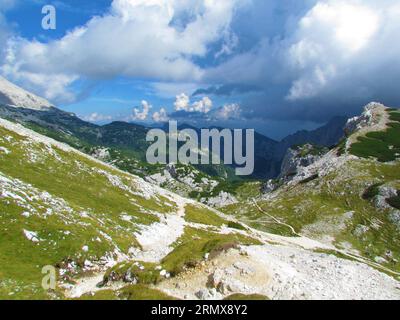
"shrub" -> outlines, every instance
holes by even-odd
[[[365,190],[362,196],[363,199],[366,200],[370,200],[374,198],[378,195],[379,191],[379,188],[384,184],[382,183],[378,183],[372,185]]]

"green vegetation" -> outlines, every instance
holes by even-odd
[[[367,188],[362,195],[362,198],[365,200],[370,200],[376,197],[379,193],[379,188],[384,184],[382,183],[376,183],[378,184],[374,184]]]
[[[272,199],[258,201],[259,206],[266,212],[277,219],[294,227],[297,232],[316,239],[330,238],[337,247],[341,248],[349,246],[359,251],[361,255],[373,261],[377,257],[384,257],[388,262],[385,266],[393,270],[400,271],[400,235],[397,224],[391,221],[389,214],[378,210],[372,201],[365,201],[361,195],[365,198],[375,197],[378,185],[390,183],[400,188],[400,163],[382,163],[364,159],[349,161],[345,166],[327,176],[316,179],[312,188],[306,184],[300,184],[289,187],[283,187]],[[281,235],[293,236],[287,227],[278,224],[263,213],[251,202],[236,204],[223,208],[224,213],[232,216],[250,226],[260,230]],[[366,191],[366,184],[370,186]]]
[[[160,274],[160,270],[157,270],[157,264],[147,263],[137,261],[133,262],[124,262],[116,265],[108,270],[104,276],[104,283],[107,283],[115,281],[125,281],[129,276],[132,280],[136,278],[137,284],[152,284],[154,285],[160,282],[161,278]]]
[[[185,220],[189,222],[207,225],[213,226],[220,227],[225,224],[226,226],[229,222],[219,216],[215,213],[208,209],[204,207],[199,207],[192,205],[187,205],[185,209],[186,213],[185,218]]]
[[[148,225],[160,220],[153,212],[168,213],[177,209],[170,201],[160,196],[142,196],[141,185],[132,177],[73,152],[67,152],[57,148],[34,142],[1,127],[0,132],[0,146],[9,152],[0,152],[0,178],[5,180],[1,182],[0,189],[5,190],[0,200],[0,298],[27,299],[45,298],[51,295],[60,295],[60,292],[51,293],[45,292],[41,287],[43,265],[53,265],[63,269],[68,262],[75,264],[74,273],[65,276],[78,276],[82,271],[85,260],[97,261],[106,255],[112,255],[116,248],[126,253],[131,247],[140,247],[134,235],[140,225]],[[33,232],[38,238],[37,242],[30,241],[24,232]],[[8,196],[5,192],[12,191]]]
[[[395,122],[389,123],[389,128],[385,131],[367,133],[365,137],[359,137],[357,142],[351,145],[350,150],[351,154],[364,158],[374,157],[381,162],[389,162],[400,158],[400,113],[396,112],[390,112],[390,119]]]
[[[236,181],[217,179],[220,183],[212,190],[206,190],[201,192],[195,191],[190,192],[189,196],[193,199],[199,200],[203,198],[208,198],[217,197],[222,192],[226,192],[235,196],[238,200],[242,200],[247,199],[258,196],[260,193],[261,185],[262,183],[260,181],[248,180],[243,179]]]
[[[245,228],[242,224],[235,222],[230,221],[227,226],[230,228],[240,230],[246,230],[246,226]]]
[[[110,290],[102,290],[97,292],[93,294],[87,294],[82,296],[79,300],[101,300],[105,301],[116,300],[125,300],[138,301],[145,300],[143,301],[154,300],[178,300],[158,290],[145,285],[137,284],[139,285],[130,285],[116,291]]]
[[[229,301],[260,301],[271,300],[266,296],[265,296],[257,294],[248,295],[240,294],[234,294],[225,298],[224,300]]]
[[[203,260],[206,254],[210,254],[210,258],[227,249],[237,246],[238,244],[245,245],[256,245],[261,243],[258,240],[237,234],[222,234],[186,227],[184,234],[176,243],[174,251],[172,252],[162,260],[162,266],[174,276],[188,268],[194,268],[199,262]]]
[[[292,146],[292,149],[298,151],[299,153],[299,157],[306,157],[307,155],[320,156],[328,152],[329,150],[329,148],[312,144],[305,144],[301,145],[298,145]]]

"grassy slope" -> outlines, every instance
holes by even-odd
[[[298,232],[321,239],[329,239],[339,247],[350,246],[357,250],[364,256],[373,260],[377,257],[384,257],[388,262],[383,265],[395,270],[400,271],[400,232],[398,228],[389,218],[390,210],[378,210],[371,200],[365,199],[370,187],[374,185],[389,184],[399,190],[400,184],[400,163],[375,161],[370,159],[360,159],[351,161],[328,176],[290,187],[283,186],[273,198],[267,201],[260,201],[259,205],[269,214],[294,227]],[[225,213],[233,215],[252,226],[265,231],[290,236],[291,232],[287,227],[277,224],[263,213],[252,203],[231,205],[223,209]],[[387,132],[368,134],[369,137],[380,138],[373,142],[375,148],[370,147],[371,141],[366,142],[362,137],[360,146],[353,146],[351,150],[365,150],[363,157],[367,158],[381,154],[389,154],[388,152],[380,153],[376,150],[382,150],[384,145],[387,151],[395,151],[388,145],[400,146],[400,132],[394,133],[398,125],[393,124]],[[398,116],[394,116],[392,111],[392,120],[400,120]],[[368,230],[360,233],[361,229]],[[395,205],[396,198],[392,199]]]
[[[82,276],[82,267],[86,259],[95,263],[101,258],[113,254],[116,250],[126,254],[131,247],[140,247],[134,235],[141,225],[148,225],[159,221],[158,215],[177,212],[176,205],[158,193],[145,195],[142,190],[143,186],[137,178],[121,172],[74,152],[69,152],[37,142],[17,134],[0,126],[0,299],[35,299],[63,297],[62,291],[57,291],[50,294],[41,288],[42,274],[42,266],[51,265],[64,268],[65,264],[73,261],[77,264],[76,273],[71,274],[72,279]],[[230,223],[203,206],[189,205],[187,221],[201,223],[204,228],[211,227],[214,231],[207,231],[187,228],[185,234],[175,243],[175,249],[163,262],[163,267],[175,273],[184,267],[203,258],[205,254],[224,244],[231,243],[251,244],[258,241],[239,235],[233,234],[221,235],[216,232],[215,227]],[[117,292],[99,292],[94,298],[138,299],[145,298],[169,298],[156,291],[143,286],[155,281],[156,272],[148,266],[145,273],[139,275],[142,283],[138,286],[130,286]],[[24,234],[24,230],[36,233],[41,242],[30,242]],[[134,262],[125,262],[129,266]],[[87,245],[88,250],[82,250]]]
[[[80,264],[86,259],[93,261],[116,249],[127,252],[130,247],[139,246],[132,233],[138,230],[138,225],[150,224],[159,220],[152,212],[166,213],[175,210],[171,203],[163,197],[146,198],[140,196],[140,187],[133,178],[76,154],[34,143],[12,132],[0,127],[0,146],[7,149],[9,153],[0,152],[0,175],[9,179],[9,185],[2,183],[0,188],[3,192],[0,198],[0,282],[0,297],[11,292],[10,288],[16,288],[14,297],[40,297],[41,268],[45,265],[56,265],[70,258]],[[28,241],[22,230],[34,231],[42,241],[38,243]],[[114,179],[127,189],[123,191],[120,186],[112,184],[109,179]],[[121,217],[132,217],[132,223]],[[88,253],[82,250],[83,246],[88,246]],[[25,212],[29,212],[29,218],[21,214]]]
[[[391,123],[389,123],[389,128],[385,131],[368,133],[365,137],[359,137],[358,142],[353,144],[350,149],[350,153],[360,157],[366,158],[371,157],[375,158],[381,162],[386,162],[393,161],[400,158],[400,112],[396,111],[389,111]]]

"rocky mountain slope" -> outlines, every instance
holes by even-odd
[[[306,236],[333,246],[339,250],[345,250],[365,259],[389,274],[398,276],[400,269],[400,208],[399,203],[400,177],[400,112],[376,103],[372,103],[366,107],[362,116],[350,120],[346,126],[347,138],[334,148],[311,164],[296,167],[296,173],[287,181],[267,193],[249,201],[225,207],[223,211],[258,229],[283,235]]]
[[[50,102],[27,91],[13,84],[1,76],[0,77],[0,105],[10,105],[17,108],[26,108],[39,111],[46,111],[51,110],[53,106]]]
[[[235,212],[235,208],[225,209],[226,215],[192,200],[186,199],[78,151],[71,147],[4,119],[0,119],[0,276],[0,299],[172,299],[214,299],[254,297],[269,299],[400,299],[400,284],[397,278],[395,259],[399,259],[395,224],[389,224],[388,211],[376,212],[367,220],[362,218],[371,204],[347,190],[342,197],[336,194],[335,184],[340,182],[353,171],[350,167],[339,180],[333,176],[321,183],[321,187],[302,185],[292,194],[289,189],[272,195],[267,202],[254,202],[266,212],[257,211],[258,220],[246,219],[253,228],[228,216]],[[375,253],[372,258],[356,247],[344,246],[344,238],[326,239],[330,228],[336,230],[337,225],[330,217],[344,218],[341,223],[346,226],[347,221],[356,221],[360,234],[374,247],[366,249]],[[268,203],[281,212],[293,205],[291,215],[300,222],[305,217],[310,223],[303,230],[295,223],[293,234],[282,226],[270,229]],[[387,171],[392,179],[397,173],[393,168],[398,162],[379,165],[369,160],[356,160],[369,164],[359,172],[365,180],[354,183],[364,188],[369,185],[368,173],[379,169],[379,180]],[[333,153],[318,165],[322,177],[327,177],[347,161],[356,161],[355,157],[348,155],[337,158]],[[45,291],[41,286],[43,278],[42,268],[49,265],[55,267],[57,272],[57,289]],[[322,215],[322,220],[314,221],[308,220],[308,212],[313,216]],[[253,209],[249,203],[244,204],[250,214]],[[291,182],[295,189],[299,177]],[[347,206],[355,207],[350,215]],[[307,235],[314,237],[321,241],[311,240]],[[332,188],[324,192],[320,188]],[[389,234],[391,243],[386,243]]]

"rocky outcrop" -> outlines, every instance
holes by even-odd
[[[219,195],[215,197],[207,199],[202,199],[200,200],[201,202],[213,207],[220,208],[237,203],[238,201],[233,195],[223,191],[221,191]]]
[[[265,194],[271,193],[277,190],[282,184],[279,180],[275,179],[270,179],[262,186],[261,191],[264,195]]]
[[[348,120],[345,126],[344,131],[347,137],[360,130],[367,127],[372,126],[374,122],[378,122],[378,119],[374,118],[379,114],[381,110],[387,109],[384,105],[376,102],[372,102],[364,107],[364,111],[360,116],[354,117]]]
[[[378,195],[375,197],[374,201],[375,207],[382,210],[387,209],[393,209],[393,207],[388,203],[388,199],[396,197],[398,192],[395,188],[388,186],[380,186],[378,190]]]
[[[288,180],[299,172],[299,168],[307,167],[314,163],[322,157],[328,150],[324,148],[319,148],[310,144],[305,144],[305,145],[289,149],[283,161],[279,178]]]
[[[279,188],[280,186],[293,180],[294,177],[299,174],[302,169],[306,168],[313,164],[319,160],[328,152],[327,148],[320,147],[309,144],[304,145],[291,148],[287,151],[286,155],[282,163],[281,172],[278,179],[273,180],[269,180],[264,184],[261,191],[265,194],[273,192]]]

